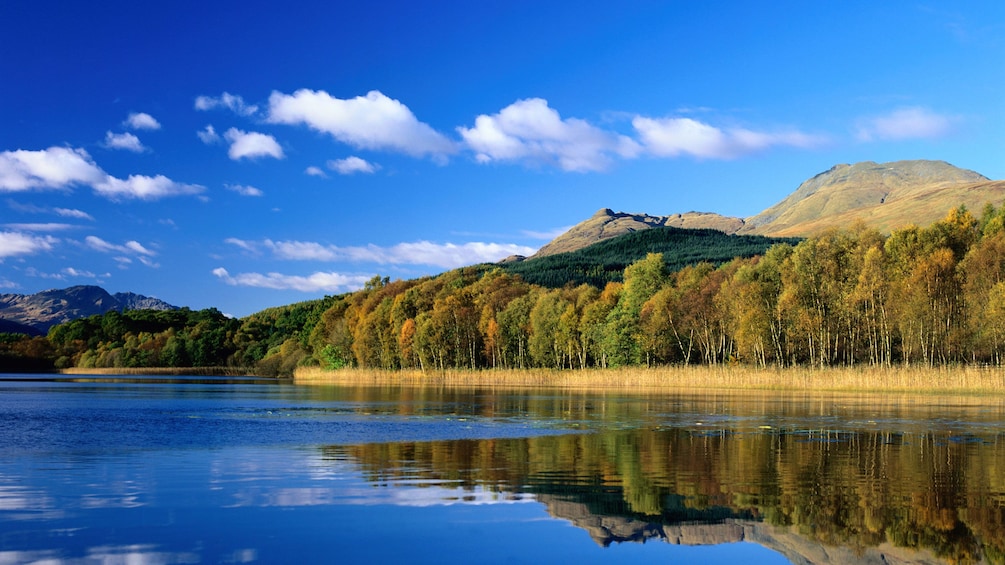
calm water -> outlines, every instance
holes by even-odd
[[[778,394],[634,396],[555,391],[513,393],[484,390],[300,387],[250,379],[157,379],[41,380],[28,376],[0,377],[0,563],[391,562],[495,562],[909,563],[974,562],[1005,563],[1005,407],[1000,399]]]

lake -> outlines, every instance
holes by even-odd
[[[1005,403],[999,398],[783,393],[706,393],[628,394],[578,391],[296,386],[255,378],[75,377],[7,375],[0,378],[0,563],[397,562],[420,563],[626,562],[789,563],[1005,563]]]

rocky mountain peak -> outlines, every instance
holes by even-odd
[[[728,233],[785,236],[808,236],[830,227],[849,225],[857,221],[885,232],[912,223],[926,225],[943,217],[948,210],[963,204],[976,211],[989,202],[998,206],[1005,198],[1005,181],[992,181],[976,172],[956,167],[944,161],[930,160],[904,160],[882,163],[868,161],[851,164],[839,164],[806,180],[785,199],[756,215],[743,219],[702,212],[691,212],[661,216],[625,213],[603,208],[541,248],[534,257],[574,251],[606,239],[634,231],[666,226],[691,229],[708,228]]]
[[[80,285],[62,289],[52,289],[29,295],[17,294],[0,294],[0,319],[10,323],[10,327],[31,328],[40,334],[46,333],[50,327],[69,320],[107,312],[113,310],[119,311],[140,309],[173,310],[178,308],[161,300],[129,292],[125,293],[110,294],[103,288],[91,285]]]

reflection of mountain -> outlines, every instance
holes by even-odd
[[[597,515],[586,504],[565,500],[561,497],[542,494],[537,496],[552,516],[568,520],[578,527],[586,530],[594,541],[605,547],[613,543],[660,541],[677,545],[715,545],[727,543],[751,542],[779,552],[796,565],[821,563],[878,565],[903,564],[928,565],[946,563],[927,551],[916,551],[883,543],[873,548],[833,547],[806,538],[786,528],[755,521],[729,518],[719,522],[707,523],[684,522],[667,524],[655,523],[623,516]]]
[[[1005,546],[1005,443],[993,431],[988,438],[932,431],[889,432],[875,429],[875,420],[865,430],[787,429],[707,430],[684,427],[604,430],[593,433],[528,438],[367,444],[326,448],[325,456],[355,463],[368,481],[392,486],[396,481],[510,493],[531,493],[553,513],[587,530],[598,544],[659,539],[674,543],[715,543],[744,540],[775,549],[797,563],[899,562],[904,563],[954,562],[958,563],[1003,562]]]

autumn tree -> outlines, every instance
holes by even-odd
[[[667,273],[662,254],[650,253],[646,258],[635,262],[625,269],[623,290],[616,305],[607,316],[605,341],[610,354],[609,362],[616,365],[637,364],[647,360],[641,345],[641,332],[640,317],[643,305],[667,282]]]

